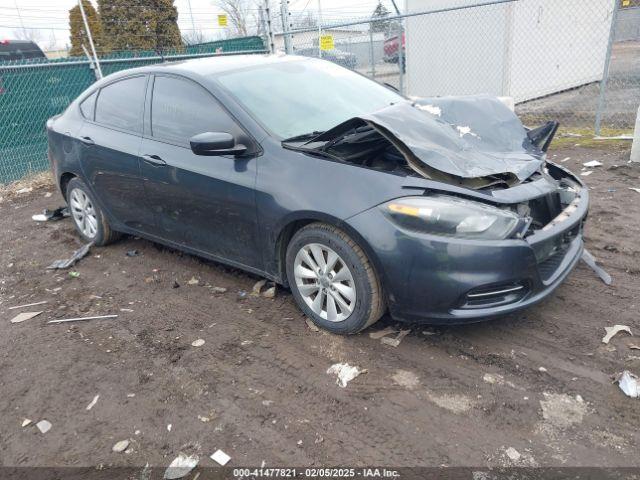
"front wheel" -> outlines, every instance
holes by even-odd
[[[320,223],[314,223],[303,228],[294,235],[287,248],[286,261],[287,278],[297,304],[316,325],[331,332],[341,334],[351,334],[356,333],[371,325],[381,317],[385,310],[382,290],[379,279],[363,250],[344,232],[332,226]]]

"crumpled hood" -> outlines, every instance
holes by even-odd
[[[497,98],[487,96],[425,98],[389,106],[375,112],[357,117],[333,128],[312,141],[333,140],[363,122],[372,126],[399,149],[407,158],[412,167],[429,177],[433,177],[434,170],[464,179],[500,176],[506,178],[509,184],[520,183],[540,169],[545,160],[545,154],[528,139],[527,132],[516,115]]]

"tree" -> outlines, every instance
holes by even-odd
[[[390,27],[391,21],[386,18],[390,16],[389,10],[379,1],[371,16],[372,20],[374,20],[370,22],[370,27],[373,32],[382,32],[387,33]]]
[[[79,6],[77,5],[69,10],[70,37],[71,41],[71,49],[69,53],[72,56],[84,56],[82,45],[90,52],[90,45]],[[82,0],[83,7],[96,50],[97,54],[103,54],[107,52],[108,48],[104,39],[102,27],[99,16],[97,12],[89,0]]]
[[[167,50],[183,48],[179,29],[177,24],[178,12],[172,0],[98,0],[99,13],[105,38],[109,39],[112,50],[151,50],[161,53]]]

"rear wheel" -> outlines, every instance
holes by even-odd
[[[384,312],[384,302],[379,279],[370,262],[363,251],[345,232],[326,224],[314,223],[303,228],[294,235],[289,244],[286,257],[287,278],[297,304],[310,319],[318,326],[334,333],[343,334],[357,333],[377,321]]]
[[[86,242],[92,242],[98,246],[106,245],[116,240],[121,234],[112,230],[105,217],[88,188],[79,178],[73,178],[67,186],[67,201],[72,219],[75,227],[82,239]]]

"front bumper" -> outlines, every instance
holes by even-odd
[[[573,269],[581,257],[583,249],[582,231],[589,204],[587,188],[582,188],[577,206],[570,216],[544,230],[540,230],[524,239],[512,239],[496,241],[464,240],[404,231],[394,224],[377,207],[349,219],[348,223],[363,236],[371,248],[378,268],[381,274],[391,316],[397,320],[414,321],[436,324],[452,324],[474,322],[520,310],[541,301],[555,290]]]

